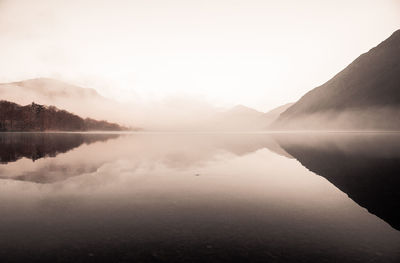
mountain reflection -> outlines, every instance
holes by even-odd
[[[376,215],[398,230],[400,230],[400,215],[399,211],[400,205],[400,135],[396,134],[346,134],[302,135],[296,135],[276,136],[277,140],[283,149],[295,158],[304,166],[313,172],[324,177],[361,206],[366,208],[369,212]]]

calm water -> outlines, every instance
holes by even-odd
[[[391,133],[337,134],[52,134],[2,133],[0,139],[0,262],[400,262],[400,134]]]

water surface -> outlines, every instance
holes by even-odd
[[[400,135],[395,133],[286,134],[68,134],[2,133],[0,137],[0,257],[7,262],[293,262],[400,262],[399,194]]]

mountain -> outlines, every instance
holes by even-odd
[[[289,103],[282,105],[271,110],[264,114],[264,118],[269,120],[270,121],[264,124],[269,125],[276,120],[277,120],[281,113],[285,112],[287,109],[293,105],[295,104],[293,103]]]
[[[238,105],[230,109],[216,114],[215,114],[210,122],[210,129],[218,130],[223,131],[248,131],[261,130],[263,122],[262,117],[265,114],[254,109],[242,105]]]
[[[53,106],[46,106],[34,103],[24,106],[19,105],[15,103],[7,101],[0,101],[0,131],[86,131],[90,130],[117,131],[125,130],[127,129],[116,124],[105,121],[98,121],[88,118],[84,119],[79,116],[57,108]]]
[[[399,129],[400,127],[400,30],[396,30],[389,38],[359,57],[344,69],[324,84],[310,91],[292,106],[282,113],[273,126],[280,128],[307,129]]]
[[[87,88],[83,88],[66,83],[58,80],[47,78],[38,78],[34,79],[30,79],[22,81],[5,84],[0,84],[0,87],[4,90],[5,86],[11,86],[15,89],[20,89],[21,91],[36,94],[36,96],[45,98],[50,99],[60,99],[61,97],[66,98],[72,98],[76,99],[81,98],[87,99],[88,98],[93,99],[93,98],[97,99],[106,100],[102,96],[98,94],[96,90]]]
[[[281,113],[293,104],[291,103],[277,107],[266,113],[262,112],[256,110],[242,105],[238,105],[226,111],[220,112],[214,115],[210,123],[210,129],[216,130],[231,131],[262,131],[266,129],[269,124],[276,120]]]
[[[114,101],[101,96],[96,90],[72,85],[58,80],[47,78],[37,78],[16,82],[0,84],[0,100],[12,101],[19,104],[24,105],[30,104],[33,100],[36,103],[44,105],[55,105],[63,109],[67,109],[76,114],[85,118],[104,119],[111,119],[117,122],[131,125],[134,123],[127,123],[126,114],[126,108]]]

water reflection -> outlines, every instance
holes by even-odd
[[[37,161],[33,164],[26,160],[5,166],[0,166],[0,178],[41,183],[52,183],[62,181],[74,176],[78,176],[95,172],[106,163],[123,159],[129,159],[132,166],[140,162],[163,164],[168,167],[178,169],[199,166],[213,160],[222,151],[241,156],[251,153],[263,148],[267,148],[281,155],[288,156],[286,152],[278,145],[272,137],[259,134],[168,134],[139,134],[128,136],[107,144],[107,140],[119,138],[120,134],[93,134],[61,133],[57,134],[25,133],[6,133],[0,135],[0,150],[1,160],[3,164],[17,161],[23,157]],[[59,158],[42,160],[37,160],[44,157],[54,157],[58,154],[67,152],[74,149],[74,151],[66,154]],[[91,144],[95,142],[102,142],[88,148],[79,146]]]
[[[292,135],[244,134],[133,134],[81,145],[54,158],[42,158],[34,161],[24,158],[0,166],[0,174],[8,180],[0,180],[0,258],[8,262],[236,262],[397,262],[400,258],[400,233],[361,207],[331,183],[302,166],[293,156],[303,163],[302,146],[318,150],[332,147],[348,156],[347,147],[360,147],[365,153],[365,143],[350,144],[355,138],[339,140],[328,138],[314,144],[304,137],[297,141]],[[369,150],[383,153],[382,159],[398,156],[394,146],[390,152],[376,146],[373,139]],[[318,163],[329,162],[322,156],[314,156]],[[352,159],[342,158],[343,163]],[[360,158],[369,157],[364,153]]]
[[[35,182],[40,183],[45,183],[54,182],[66,179],[70,176],[75,176],[88,170],[80,169],[83,167],[78,167],[73,162],[67,165],[59,166],[55,165],[55,160],[48,161],[46,166],[42,166],[41,163],[35,164],[30,163],[27,159],[37,162],[40,158],[55,157],[59,154],[66,153],[83,145],[88,145],[97,142],[105,142],[110,139],[117,139],[121,134],[100,134],[78,133],[0,133],[0,178],[5,179],[10,179]],[[17,162],[17,163],[4,166],[5,164]],[[35,166],[34,170],[30,169]],[[26,158],[26,160],[21,159]]]
[[[400,231],[400,135],[392,133],[371,134],[365,133],[363,134],[333,134],[294,135],[276,136],[277,140],[282,147],[308,169],[317,174],[323,176],[361,206],[365,207],[370,212],[378,216]]]
[[[64,153],[83,144],[90,144],[97,141],[105,141],[109,139],[116,138],[120,136],[119,134],[93,134],[71,133],[0,133],[0,164],[6,164],[9,162],[14,162],[23,157],[28,158],[34,161],[41,158],[48,157],[54,157],[60,153]]]

